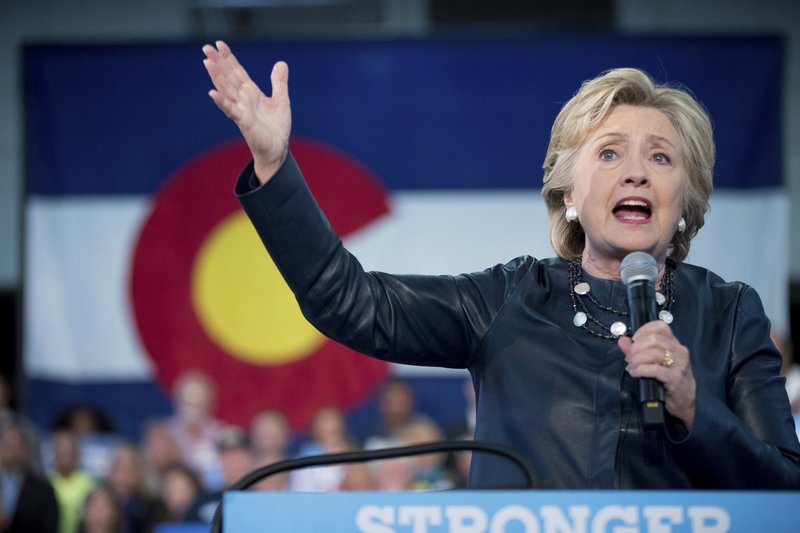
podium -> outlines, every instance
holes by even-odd
[[[484,491],[464,490],[436,492],[370,492],[296,493],[230,492],[225,494],[223,506],[223,531],[230,533],[300,532],[417,533],[677,533],[767,532],[784,533],[800,532],[800,492],[658,491]]]
[[[222,531],[229,533],[303,532],[408,533],[751,533],[800,533],[800,491],[682,491],[529,490],[464,490],[425,492],[259,492],[232,490],[223,494]],[[381,450],[291,459],[263,467],[247,475],[235,484],[235,488],[245,488],[268,475],[301,467],[390,458],[399,454],[416,455],[446,450],[475,449],[507,456],[521,466],[531,486],[534,476],[525,459],[503,446],[482,442],[452,441]],[[208,529],[160,529],[158,533],[206,533]]]

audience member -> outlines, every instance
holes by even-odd
[[[80,456],[78,461],[79,467],[96,479],[102,479],[109,470],[114,451],[122,439],[117,433],[107,414],[102,409],[90,404],[74,404],[60,411],[51,424],[51,431],[55,433],[62,430],[72,431],[77,437],[79,442]],[[52,449],[52,443],[45,442],[45,459],[49,459],[53,455],[48,453],[48,443]]]
[[[217,442],[217,448],[222,469],[222,474],[224,487],[229,487],[253,470],[253,457],[246,433],[240,428],[234,426],[230,426],[223,431]]]
[[[58,506],[53,488],[38,468],[37,456],[38,444],[33,428],[20,420],[16,419],[7,423],[0,436],[0,487],[2,491],[0,499],[0,530],[10,533],[52,533],[58,531]]]
[[[291,437],[291,432],[287,419],[282,412],[274,410],[265,410],[258,413],[253,417],[250,427],[250,444],[253,457],[253,467],[257,468],[278,462],[288,458],[288,449]],[[254,486],[255,490],[268,491],[277,491],[284,490],[288,487],[289,473],[282,473],[267,477]]]
[[[115,429],[107,414],[103,412],[100,408],[90,404],[74,404],[62,410],[53,420],[52,427],[54,431],[62,429],[66,429],[71,430],[79,434],[115,433]]]
[[[215,445],[225,424],[213,417],[216,391],[213,383],[202,371],[190,370],[178,378],[173,388],[173,405],[175,412],[169,421],[169,426],[181,455],[182,461],[199,473],[205,487],[209,490],[219,490],[223,485],[220,465]]]
[[[59,533],[74,533],[77,527],[82,506],[87,496],[92,489],[95,483],[92,476],[79,468],[79,460],[80,456],[79,441],[75,433],[70,430],[59,430],[53,434],[53,469],[50,473],[49,478],[54,490],[59,508]]]
[[[794,421],[796,433],[799,441],[800,439],[800,366],[794,360],[794,356],[793,345],[790,338],[780,334],[774,328],[771,333],[771,339],[782,356],[783,362],[781,374],[785,376],[786,382],[785,384]]]
[[[174,463],[164,469],[161,496],[165,509],[164,522],[187,522],[188,512],[193,503],[202,495],[202,488],[200,480],[196,473],[184,464]]]
[[[402,379],[394,378],[387,381],[382,387],[378,401],[379,420],[373,434],[366,438],[364,442],[364,449],[377,449],[395,446],[399,445],[399,435],[407,425],[420,416],[417,412],[415,394],[410,384]]]
[[[107,479],[108,483],[116,499],[122,507],[128,533],[140,533],[152,531],[155,524],[163,518],[164,510],[160,500],[151,495],[146,484],[143,459],[138,449],[130,443],[125,443],[116,448]]]
[[[443,490],[455,487],[454,475],[447,466],[448,455],[443,453],[438,453],[396,458],[374,462],[372,468],[377,488],[384,491],[425,490]],[[403,428],[396,437],[396,446],[409,446],[441,441],[443,434],[439,426],[426,417],[419,417]]]
[[[11,423],[14,419],[16,415],[11,406],[12,392],[10,384],[4,375],[0,374],[0,432],[4,426]]]
[[[324,407],[317,410],[312,418],[310,430],[310,439],[302,444],[299,452],[299,456],[306,456],[351,451],[355,448],[346,430],[345,420],[341,410],[334,407]],[[341,483],[344,478],[345,468],[341,465],[300,469],[290,473],[290,490],[312,492],[338,491]]]
[[[145,464],[148,488],[153,492],[160,493],[163,485],[163,478],[166,472],[174,465],[182,462],[181,454],[176,441],[170,429],[168,422],[163,420],[151,420],[146,423],[144,429],[140,447]]]
[[[788,368],[786,375],[786,385],[791,407],[792,415],[794,419],[795,429],[799,441],[800,439],[800,365],[794,364]]]
[[[453,488],[454,484],[452,475],[446,468],[447,454],[437,453],[410,457],[411,481],[407,489],[412,490],[441,490]],[[443,433],[439,426],[429,419],[420,418],[407,425],[399,435],[402,445],[408,446],[434,442],[439,442],[443,440]]]
[[[119,533],[129,531],[122,507],[115,497],[111,488],[106,483],[100,483],[94,487],[87,497],[84,503],[77,528],[77,533]]]
[[[228,488],[253,470],[253,458],[245,432],[237,427],[229,426],[221,434],[217,442],[217,446],[222,472],[224,488]],[[218,505],[221,501],[223,490],[219,489],[199,496],[187,512],[187,521],[196,521],[210,523]]]

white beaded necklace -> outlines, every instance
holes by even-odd
[[[595,336],[612,340],[631,333],[625,320],[618,320],[608,325],[590,313],[586,300],[598,308],[627,319],[628,315],[628,310],[618,310],[612,307],[601,304],[593,295],[589,283],[582,281],[582,266],[581,257],[569,261],[569,275],[570,293],[574,315],[573,324],[584,329]],[[661,286],[662,291],[656,291],[656,302],[659,307],[658,318],[667,324],[671,324],[674,318],[671,312],[672,305],[674,301],[674,280],[675,266],[672,260],[668,259],[666,264]]]

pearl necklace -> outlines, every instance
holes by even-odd
[[[592,294],[590,285],[582,280],[582,262],[580,257],[569,261],[569,273],[570,293],[574,315],[573,324],[584,329],[595,336],[613,340],[621,336],[630,334],[626,321],[620,320],[614,322],[609,326],[591,314],[587,305],[587,300],[596,307],[604,311],[612,313],[618,316],[628,318],[628,310],[618,310],[612,307],[601,304]],[[656,292],[656,302],[659,307],[658,318],[667,324],[671,324],[674,318],[671,312],[671,308],[674,301],[674,281],[675,265],[671,259],[667,259],[663,278],[661,284],[662,292]]]

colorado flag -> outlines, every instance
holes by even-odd
[[[328,340],[306,324],[232,195],[234,179],[250,157],[236,130],[206,95],[210,86],[198,44],[26,46],[25,50],[26,156],[24,365],[27,379],[26,410],[44,428],[60,410],[74,403],[91,403],[105,410],[120,431],[135,438],[144,419],[170,412],[168,390],[181,371],[199,367],[218,381],[218,416],[244,426],[257,409],[285,409],[295,429],[302,429],[317,406],[339,405],[353,414],[354,424],[366,412],[377,386],[390,374],[404,375],[414,382],[421,406],[446,426],[464,414],[463,372],[401,367],[362,357]],[[715,190],[707,224],[695,241],[689,261],[757,287],[776,326],[786,326],[788,205],[782,194],[781,102],[782,42],[771,38],[530,37],[526,38],[254,43],[231,46],[257,83],[268,91],[270,66],[279,59],[289,62],[293,120],[292,148],[326,214],[367,269],[401,273],[456,273],[479,270],[520,255],[551,256],[541,185],[541,165],[554,117],[583,81],[618,65],[643,68],[659,80],[686,84],[708,108],[714,121],[718,150]]]

